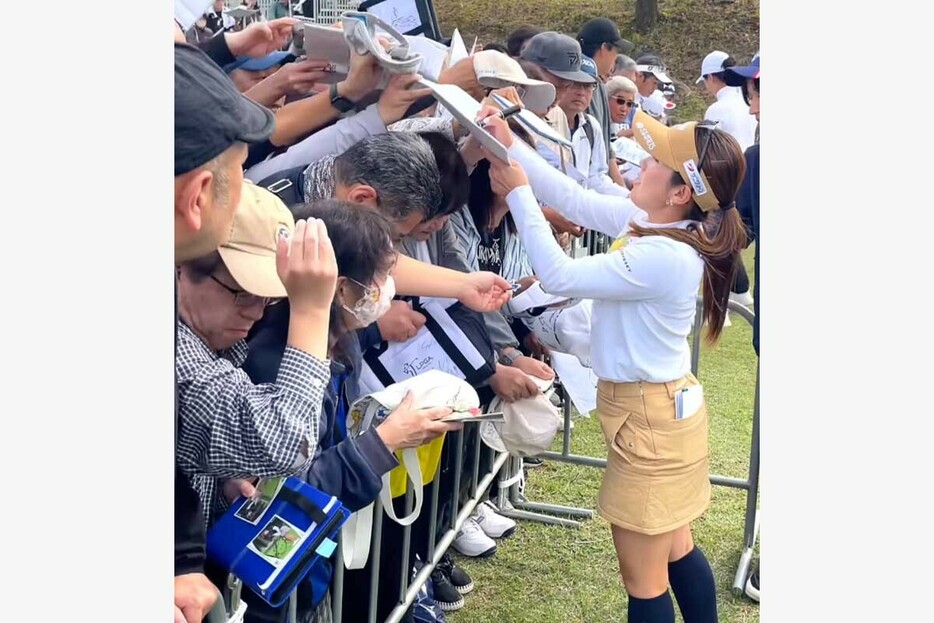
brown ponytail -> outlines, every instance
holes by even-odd
[[[633,236],[664,236],[687,244],[696,250],[704,262],[703,291],[703,317],[707,324],[707,343],[716,344],[724,325],[729,297],[738,263],[737,258],[746,245],[746,230],[735,208],[734,198],[746,172],[745,158],[736,140],[725,131],[697,126],[695,130],[695,143],[701,145],[710,140],[702,168],[715,196],[720,199],[720,208],[705,213],[692,201],[685,218],[701,221],[700,225],[693,224],[686,229],[656,228],[642,227],[634,224],[630,227]],[[672,184],[686,184],[678,172],[674,172]]]

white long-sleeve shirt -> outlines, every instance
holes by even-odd
[[[625,197],[629,195],[628,189],[615,183],[608,175],[609,169],[607,147],[604,141],[604,133],[596,119],[591,115],[579,114],[577,127],[569,138],[573,145],[574,161],[573,166],[583,179],[582,184],[585,188],[592,189],[602,194],[616,195]],[[590,125],[592,129],[593,141],[592,146],[585,129],[585,125]]]
[[[535,198],[554,207],[567,218],[582,226],[616,236],[626,235],[632,221],[647,224],[647,214],[626,198],[604,195],[584,189],[555,170],[517,140],[508,153],[525,167],[531,185],[514,189],[506,198],[528,256],[544,289],[552,294],[594,299],[592,320],[591,359],[594,372],[601,379],[616,382],[648,381],[667,382],[680,378],[690,371],[690,348],[687,338],[693,326],[696,308],[696,299],[703,273],[703,261],[690,245],[659,236],[634,237],[620,250],[575,260],[565,255],[554,239]],[[690,221],[681,222],[652,227],[687,227]]]
[[[372,104],[364,110],[350,117],[343,119],[332,125],[313,134],[291,147],[285,152],[258,163],[245,172],[244,177],[252,182],[258,182],[278,172],[304,165],[306,166],[329,155],[339,155],[361,140],[369,136],[384,133],[388,130],[379,114],[378,104]]]
[[[758,123],[753,115],[749,115],[749,108],[743,99],[741,91],[739,87],[725,87],[716,93],[717,101],[707,109],[704,119],[710,121],[716,121],[720,122],[720,128],[732,135],[738,142],[743,153],[749,147],[755,143],[755,131]]]

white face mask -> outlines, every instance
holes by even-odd
[[[365,286],[354,280],[350,280],[364,288],[364,294],[355,304],[353,309],[349,308],[346,304],[342,305],[345,310],[352,314],[363,328],[375,322],[382,316],[389,311],[392,299],[395,295],[395,286],[392,276],[388,276],[385,282],[379,289],[379,299],[374,298],[375,286]]]
[[[195,23],[198,18],[207,10],[208,6],[214,4],[209,0],[175,0],[174,16],[179,23],[183,31],[187,32]]]

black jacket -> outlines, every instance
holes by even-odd
[[[748,147],[745,153],[747,168],[746,174],[737,195],[736,205],[746,227],[748,238],[748,245],[755,241],[756,247],[754,261],[754,281],[753,292],[755,317],[753,327],[753,345],[758,357],[759,353],[759,260],[761,250],[761,242],[759,234],[759,144]]]
[[[351,333],[341,343],[345,355],[349,360],[347,365],[332,361],[330,386],[324,397],[319,428],[319,442],[316,456],[306,475],[306,481],[317,489],[335,496],[351,511],[356,511],[375,501],[382,486],[382,475],[399,464],[373,428],[356,438],[346,438],[344,423],[339,421],[339,402],[347,406],[359,397],[358,376],[362,359],[358,333]],[[289,311],[288,302],[284,301],[268,309],[262,320],[254,328],[248,340],[249,354],[242,368],[255,383],[266,383],[275,381],[288,336]]]

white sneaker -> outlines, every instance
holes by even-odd
[[[493,555],[496,550],[496,543],[488,536],[484,532],[478,523],[470,516],[464,523],[453,542],[452,545],[460,554],[470,557],[488,557]]]
[[[749,290],[746,291],[746,292],[739,294],[732,292],[730,293],[729,298],[730,300],[746,307],[752,309],[754,305],[754,300]]]
[[[515,532],[517,525],[515,521],[496,512],[497,509],[493,503],[488,500],[476,506],[475,514],[472,517],[480,527],[486,536],[496,539],[510,536]]]

